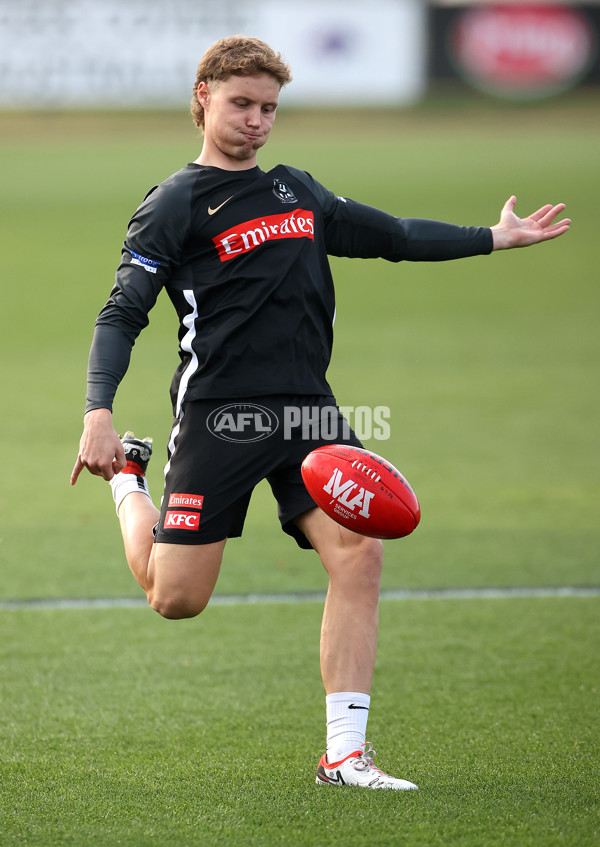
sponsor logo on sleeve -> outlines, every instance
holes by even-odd
[[[130,249],[131,259],[131,264],[140,266],[144,268],[147,272],[155,274],[160,264],[159,262],[149,259],[131,250]]]
[[[297,209],[292,212],[253,219],[239,224],[227,230],[213,238],[220,260],[224,262],[248,253],[267,242],[283,239],[306,238],[314,241],[314,216],[311,210]]]

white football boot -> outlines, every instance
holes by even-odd
[[[373,761],[376,754],[369,742],[365,742],[363,751],[357,750],[338,762],[332,763],[327,762],[326,754],[321,757],[317,772],[316,783],[320,785],[348,786],[359,786],[374,789],[401,790],[415,790],[419,787],[411,782],[390,776],[374,766]]]

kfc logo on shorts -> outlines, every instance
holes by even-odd
[[[196,512],[180,511],[167,511],[164,520],[164,529],[177,529],[197,531],[199,528],[200,514]]]

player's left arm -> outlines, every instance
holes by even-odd
[[[571,220],[567,218],[555,222],[556,218],[565,210],[565,204],[561,203],[556,205],[548,204],[543,206],[525,218],[519,218],[515,212],[516,198],[513,194],[506,202],[502,210],[499,223],[491,227],[493,242],[493,250],[497,250],[528,246],[555,238],[567,232],[570,228]]]
[[[338,197],[308,175],[290,168],[291,174],[297,177],[312,191],[321,207],[325,224],[325,237],[327,252],[331,255],[362,258],[380,257],[393,261],[439,261],[486,254],[496,250],[527,246],[556,238],[569,230],[571,219],[555,221],[565,208],[565,204],[547,204],[525,218],[520,218],[515,214],[516,196],[511,196],[504,205],[498,224],[491,227],[458,226],[435,220],[397,218],[382,211],[346,198]]]

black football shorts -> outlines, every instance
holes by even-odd
[[[252,491],[261,480],[267,479],[278,504],[278,515],[283,530],[294,538],[300,547],[310,549],[311,545],[294,523],[296,517],[315,506],[301,478],[301,462],[310,451],[324,444],[343,443],[361,446],[360,442],[339,410],[333,396],[276,396],[227,400],[201,400],[184,403],[180,417],[174,421],[169,446],[169,458],[165,471],[165,487],[160,518],[155,533],[155,542],[195,545],[241,536]]]

